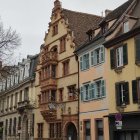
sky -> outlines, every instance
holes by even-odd
[[[2,21],[4,26],[4,28],[12,27],[12,29],[18,31],[16,32],[20,34],[22,40],[21,45],[15,52],[14,57],[16,61],[21,61],[22,58],[26,58],[28,54],[32,55],[36,54],[40,52],[40,47],[41,45],[44,41],[45,32],[47,32],[48,28],[48,24],[50,21],[51,14],[53,6],[54,0],[0,0],[0,21]],[[105,9],[113,10],[114,9],[120,5],[127,1],[128,0],[60,0],[63,8],[81,12],[99,15],[101,16]]]

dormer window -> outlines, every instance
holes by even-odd
[[[105,34],[107,32],[108,28],[108,23],[105,23],[102,27],[102,34]]]
[[[58,25],[57,24],[53,26],[52,36],[53,34],[53,36],[57,34],[58,34]]]
[[[95,32],[93,32],[89,34],[89,39],[90,41],[94,38]]]
[[[123,23],[123,29],[124,33],[128,32],[129,30],[129,21],[127,21]]]

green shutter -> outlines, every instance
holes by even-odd
[[[81,101],[85,100],[84,99],[83,94],[83,87],[80,88]]]
[[[91,65],[95,64],[94,63],[94,59],[93,61],[94,55],[93,50],[91,53]]]
[[[132,91],[133,103],[138,103],[138,99],[137,86],[137,80],[133,80],[132,83]]]
[[[105,97],[106,95],[106,94],[105,81],[106,80],[102,80],[101,83],[102,89],[101,87],[102,91],[102,97]]]
[[[140,63],[140,37],[138,38],[136,38],[135,41],[135,49],[136,53],[135,51],[136,59],[136,63]]]
[[[80,70],[83,70],[83,57],[81,55],[80,60]]]
[[[90,87],[90,91],[91,99],[95,99],[95,84],[93,83],[91,83]]]
[[[116,104],[117,106],[121,106],[121,97],[120,84],[115,84],[116,96]]]
[[[95,50],[93,53],[93,65],[97,65],[97,54]]]
[[[126,65],[128,64],[128,57],[127,44],[124,44],[123,47],[123,64]]]
[[[131,103],[129,101],[129,83],[127,82],[124,83],[125,89],[124,93],[125,99],[125,103],[127,104]]]
[[[86,69],[89,69],[89,54],[90,53],[86,54]]]
[[[114,69],[116,65],[114,64],[116,64],[115,59],[115,55],[116,57],[115,53],[115,49],[111,49],[110,52],[110,61],[111,69]]]
[[[105,52],[104,46],[103,46],[99,49],[101,49],[100,58],[101,56],[100,60],[101,58],[101,62],[104,62]]]

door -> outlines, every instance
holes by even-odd
[[[73,123],[69,123],[67,127],[67,140],[77,140],[77,131],[75,125]]]

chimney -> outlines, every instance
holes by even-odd
[[[111,11],[112,13],[112,10],[106,9],[105,12],[105,18]]]
[[[59,0],[55,0],[54,2],[54,6],[53,11],[54,12],[62,8],[61,3]]]

